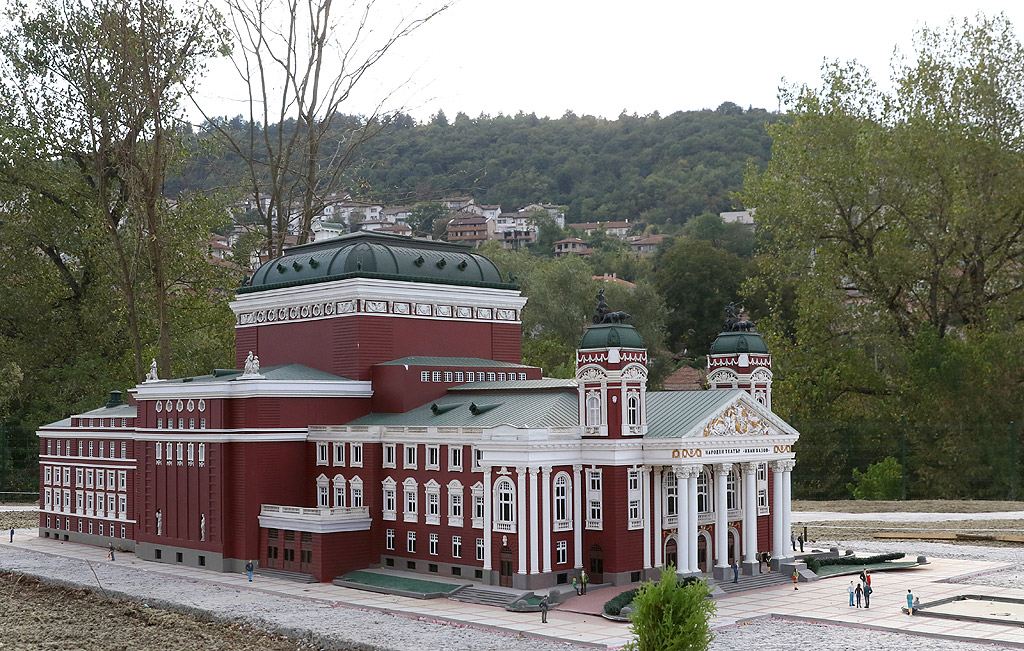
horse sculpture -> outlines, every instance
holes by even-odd
[[[632,317],[631,315],[623,311],[618,311],[616,312],[607,312],[602,315],[601,320],[597,323],[622,323]]]
[[[744,321],[736,321],[731,324],[731,331],[743,331],[748,332],[752,330],[756,327],[756,322],[746,320]]]

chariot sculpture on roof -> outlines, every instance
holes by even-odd
[[[752,330],[756,327],[756,322],[744,319],[744,308],[742,304],[734,302],[730,302],[724,309],[726,316],[723,326],[723,331],[744,331],[748,332]]]
[[[603,288],[597,293],[598,306],[593,321],[594,324],[612,323],[622,323],[631,318],[631,315],[623,311],[611,311],[604,297],[604,290]]]

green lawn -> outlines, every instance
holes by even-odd
[[[821,567],[817,573],[818,577],[825,577],[846,574],[854,575],[859,574],[861,570],[867,569],[869,572],[882,571],[891,569],[913,567],[919,564],[915,561],[888,561],[888,562],[865,565],[828,565]]]
[[[459,585],[397,576],[363,571],[354,571],[341,578],[346,581],[407,592],[424,594],[442,592],[451,592],[460,587]]]

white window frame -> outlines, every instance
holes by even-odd
[[[349,461],[351,467],[363,467],[363,444],[361,443],[354,442],[350,444],[350,456]]]
[[[448,526],[453,527],[462,527],[464,522],[464,487],[462,483],[454,479],[448,483]]]
[[[194,467],[195,457],[194,443],[190,441],[187,445],[187,459],[189,467]]]
[[[84,468],[76,468],[76,477],[75,486],[81,488],[84,484]]]
[[[485,557],[485,550],[486,550],[484,538],[477,538],[475,548],[476,552],[475,555],[477,561],[483,561]]]
[[[706,469],[702,469],[697,478],[697,507],[698,513],[709,513],[713,511],[713,505],[709,488],[710,484],[708,473]]]
[[[427,444],[426,449],[425,470],[440,470],[440,445],[434,444]]]
[[[335,442],[332,444],[333,452],[333,466],[345,466],[345,442]]]
[[[428,553],[434,556],[438,555],[439,541],[439,535],[436,533],[430,533],[428,537]]]
[[[364,506],[363,493],[363,482],[359,476],[354,476],[349,481],[350,498],[349,505],[353,508],[360,508]]]
[[[333,479],[333,506],[336,508],[342,508],[346,506],[346,480],[342,475],[338,474]]]
[[[316,442],[317,449],[316,466],[324,466],[328,465],[328,446],[327,442]]]
[[[553,489],[552,493],[553,503],[552,513],[553,521],[553,531],[564,531],[571,530],[573,526],[573,516],[571,503],[572,495],[572,479],[567,472],[562,471],[556,474],[553,483]]]
[[[493,493],[494,507],[492,529],[497,532],[504,533],[516,533],[517,525],[517,499],[515,483],[508,477],[503,476],[496,480],[493,487]]]
[[[391,551],[395,550],[395,529],[387,529],[385,539],[385,549]]]
[[[52,484],[51,476],[52,477],[52,466],[45,466],[45,484]]]
[[[382,482],[382,519],[393,521],[397,519],[397,484],[393,478],[389,477]]]
[[[407,553],[416,553],[416,531],[408,531],[407,534]]]
[[[463,446],[459,445],[448,445],[448,470],[461,472],[463,469]]]
[[[440,485],[432,479],[424,485],[426,506],[425,511],[425,523],[429,525],[439,525],[441,509],[440,502]]]
[[[603,470],[599,468],[590,468],[586,470],[586,523],[585,528],[589,530],[603,530]]]
[[[105,471],[101,469],[96,471],[95,482],[95,488],[98,490],[105,490]]]
[[[330,503],[329,480],[326,475],[322,474],[316,478],[317,490],[317,508],[330,508]]]
[[[199,467],[204,467],[206,460],[206,443],[199,443],[198,448],[198,457]]]
[[[431,380],[431,371],[420,371],[420,381],[429,383]]]
[[[567,541],[563,540],[556,541],[556,565],[568,564],[567,545]]]
[[[184,462],[183,457],[184,447],[182,442],[178,442],[176,445],[176,460],[178,466],[182,466]]]
[[[403,518],[405,522],[418,522],[418,485],[414,478],[407,478],[403,483]]]
[[[383,443],[382,466],[384,468],[396,468],[396,443]]]
[[[417,469],[417,444],[411,444],[407,443],[403,445],[403,469],[410,469],[414,470]]]
[[[452,537],[452,558],[461,558],[462,550],[462,536],[456,535]]]
[[[118,513],[120,518],[124,518],[127,517],[127,497],[124,495],[118,495]]]

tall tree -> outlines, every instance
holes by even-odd
[[[266,240],[266,251],[275,256],[281,252],[287,233],[297,232],[299,244],[308,241],[312,220],[336,194],[345,190],[346,174],[362,144],[374,136],[398,114],[379,102],[370,114],[359,118],[342,115],[362,79],[396,44],[448,8],[447,2],[417,15],[403,17],[392,29],[382,31],[374,27],[376,1],[353,0],[339,11],[332,0],[226,0],[235,45],[233,63],[247,89],[248,126],[241,132],[232,129],[221,120],[207,118],[207,125],[216,130],[231,151],[246,161],[245,189],[252,196]]]

